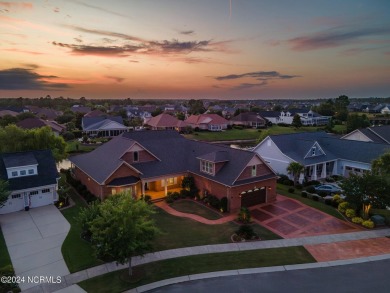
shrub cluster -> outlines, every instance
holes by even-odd
[[[346,209],[345,211],[345,215],[349,218],[354,218],[356,215],[356,213],[354,209]]]
[[[20,292],[20,290],[18,284],[15,282],[0,282],[0,292]],[[15,276],[13,268],[11,265],[6,265],[0,269],[0,275],[2,276],[9,277],[13,277]]]
[[[237,235],[242,238],[246,240],[251,240],[258,236],[257,235],[254,231],[252,227],[253,226],[247,225],[241,225],[239,229],[236,232]]]
[[[363,221],[362,224],[364,227],[371,229],[375,227],[375,226],[374,222],[370,220],[365,220],[367,221]]]
[[[209,194],[203,198],[203,202],[218,210],[220,210],[221,206],[221,202],[216,196]]]
[[[67,171],[66,174],[66,178],[68,183],[73,186],[76,190],[88,203],[89,203],[99,199],[89,191],[85,185],[80,182],[80,181],[75,179],[71,176],[70,171]]]
[[[250,210],[245,207],[241,207],[241,208],[239,212],[237,220],[240,222],[245,223],[250,223],[251,221],[251,215]]]
[[[290,193],[294,193],[295,191],[295,189],[293,188],[289,188],[288,191]]]
[[[352,222],[358,224],[362,224],[364,220],[360,217],[353,217],[352,220]]]
[[[338,205],[338,209],[341,213],[345,213],[346,211],[349,207],[349,203],[347,202],[342,202]]]

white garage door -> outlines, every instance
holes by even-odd
[[[30,207],[33,208],[48,205],[53,203],[53,197],[51,192],[42,193],[40,190],[38,193],[30,193]]]
[[[13,194],[15,195],[10,195],[8,200],[2,208],[0,208],[0,214],[4,214],[18,211],[23,210],[24,210],[24,200],[22,195],[20,194]]]

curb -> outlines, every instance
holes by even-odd
[[[138,293],[145,292],[165,286],[186,282],[190,281],[229,276],[252,274],[268,273],[284,271],[288,271],[306,269],[312,269],[338,266],[355,264],[383,260],[390,259],[390,254],[381,255],[345,260],[338,260],[334,261],[300,264],[280,266],[266,267],[253,268],[249,269],[245,269],[222,271],[183,276],[159,281],[128,290],[123,293]]]

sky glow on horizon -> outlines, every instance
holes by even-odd
[[[182,99],[199,98],[240,99],[335,98],[344,93],[352,98],[369,97],[390,97],[390,0],[370,0],[319,1],[301,0],[195,0],[114,0],[110,1],[96,0],[39,0],[34,1],[0,1],[0,98],[13,97],[38,98],[49,94],[53,97],[87,98]]]

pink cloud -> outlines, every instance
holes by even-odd
[[[5,2],[1,1],[0,3],[0,7],[3,7],[9,9],[33,9],[33,4],[28,2]]]

